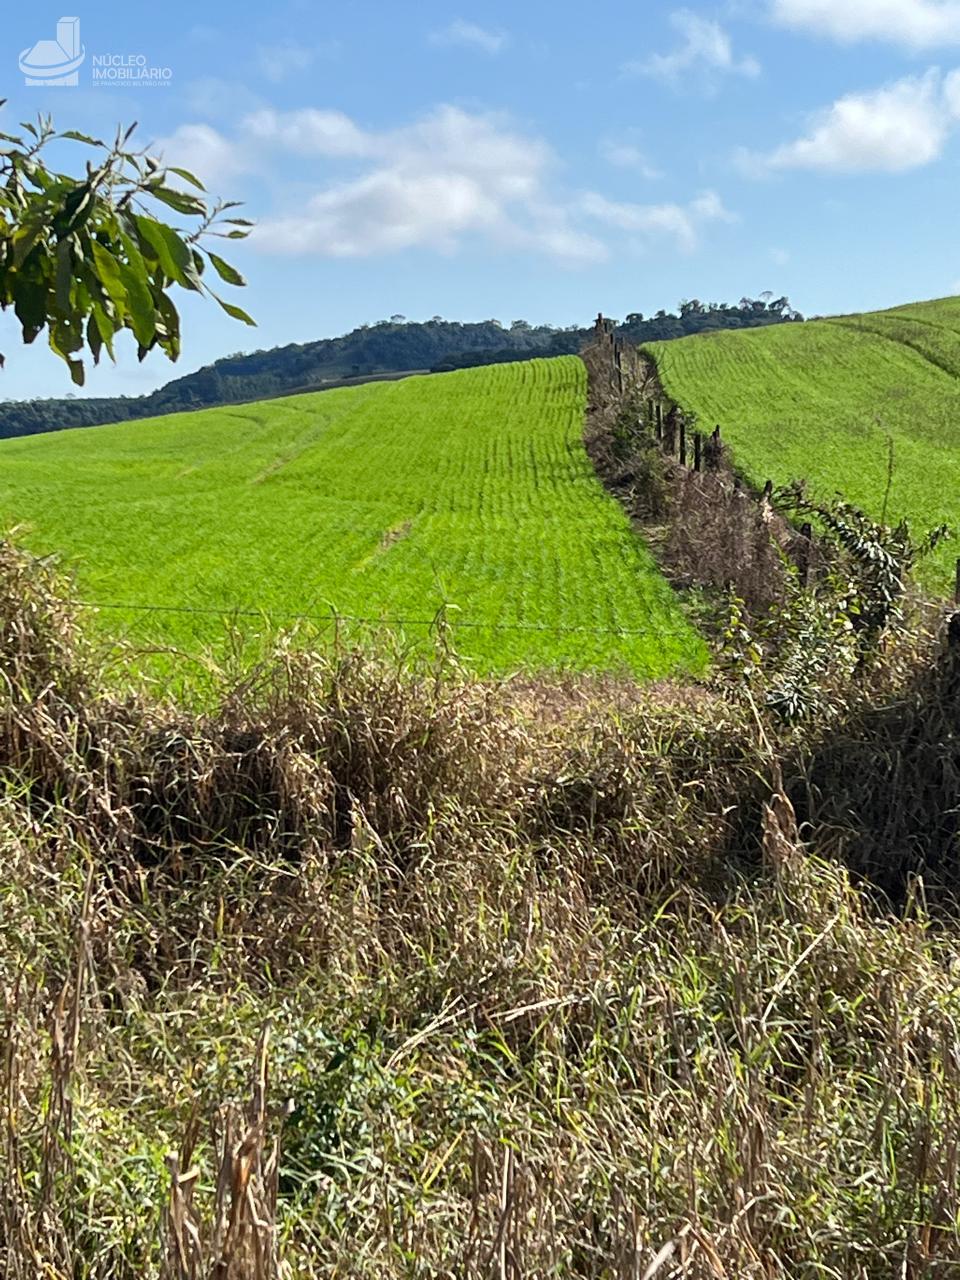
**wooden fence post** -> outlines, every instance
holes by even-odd
[[[694,469],[698,474],[702,469],[702,448],[703,442],[701,433],[698,431],[694,433]]]
[[[809,586],[813,533],[812,525],[806,521],[801,527],[800,532],[801,541],[798,551],[798,569],[801,586],[805,588]]]
[[[711,470],[718,470],[721,464],[722,452],[720,425],[718,423],[705,445],[704,456],[706,467]]]
[[[655,432],[657,441],[662,443],[663,439],[663,405],[662,401],[658,399],[655,405]]]
[[[687,456],[686,437],[686,423],[684,418],[681,414],[679,417],[679,438],[678,457],[681,465],[686,465]]]
[[[676,456],[678,441],[678,430],[680,419],[679,408],[675,404],[667,415],[664,432],[664,448],[671,457]]]

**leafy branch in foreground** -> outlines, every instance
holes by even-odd
[[[235,268],[201,242],[208,237],[242,239],[252,224],[232,213],[238,202],[208,202],[202,182],[186,169],[164,166],[157,158],[128,148],[135,126],[119,132],[111,144],[72,130],[57,132],[49,116],[39,116],[36,123],[23,122],[23,135],[0,133],[0,311],[12,307],[21,325],[24,343],[31,343],[47,327],[50,348],[68,364],[74,384],[84,385],[83,353],[89,352],[96,365],[104,348],[113,360],[115,336],[126,328],[135,336],[140,360],[157,346],[174,362],[180,353],[180,317],[169,292],[174,285],[213,297],[231,317],[251,325],[255,323],[241,308],[219,296],[203,277],[208,263],[221,281],[240,287],[246,282]],[[77,178],[50,169],[43,155],[50,143],[73,142],[93,149],[96,158],[86,160],[85,176]],[[155,214],[158,203],[189,220],[186,227],[168,225]],[[169,185],[173,174],[193,190]]]
[[[812,519],[820,531],[818,550],[821,563],[814,583],[805,586],[795,564],[782,554],[784,595],[762,617],[749,621],[744,604],[733,592],[728,598],[721,650],[721,666],[739,682],[757,691],[763,704],[780,720],[792,724],[816,716],[827,717],[847,706],[850,681],[862,675],[890,638],[905,633],[904,603],[911,574],[919,562],[951,535],[947,525],[938,526],[916,541],[906,520],[893,527],[877,521],[851,503],[839,497],[828,503],[812,499],[801,481],[779,490],[776,499],[779,510]]]
[[[949,527],[942,523],[915,542],[908,520],[903,519],[894,527],[875,521],[851,503],[839,498],[828,504],[811,500],[802,482],[796,482],[778,492],[777,501],[782,510],[816,520],[826,537],[844,556],[846,568],[845,594],[850,601],[851,625],[865,651],[875,646],[888,627],[898,625],[902,620],[902,603],[908,579],[917,564],[951,536]]]

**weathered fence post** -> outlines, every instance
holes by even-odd
[[[798,571],[800,583],[803,588],[808,587],[810,577],[813,534],[812,525],[806,521],[801,527],[800,532],[801,541],[798,550]]]
[[[703,440],[701,432],[698,431],[694,433],[694,469],[698,474],[702,469],[702,454]]]
[[[678,455],[681,465],[686,465],[687,455],[686,428],[686,423],[682,413],[679,417],[679,440]]]
[[[664,448],[671,457],[675,456],[677,451],[680,417],[678,406],[674,405],[667,415],[664,433]]]
[[[722,456],[721,433],[720,425],[718,424],[707,441],[705,451],[705,458],[707,469],[716,470],[720,468]]]
[[[662,443],[663,439],[663,405],[662,401],[658,399],[655,405],[655,432],[657,441]]]

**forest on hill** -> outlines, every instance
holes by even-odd
[[[228,356],[171,382],[147,395],[136,397],[72,397],[0,402],[0,439],[69,428],[98,425],[320,389],[331,382],[395,371],[440,371],[477,365],[577,353],[592,327],[535,325],[518,319],[507,327],[496,319],[470,324],[435,317],[425,322],[413,322],[398,314],[374,324],[364,325],[340,337]],[[661,310],[648,319],[640,312],[628,314],[616,330],[632,342],[662,341],[717,329],[738,329],[803,320],[786,299],[767,294],[758,299],[742,298],[738,304],[703,303],[696,299],[681,302],[675,314]]]

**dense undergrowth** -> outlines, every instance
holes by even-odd
[[[345,651],[320,659],[283,645],[204,714],[116,693],[49,569],[7,543],[0,551],[0,772],[0,981],[4,994],[0,1259],[10,1277],[695,1277],[951,1277],[960,1267],[960,992],[954,920],[960,717],[955,656],[935,636],[898,641],[828,723],[782,726],[740,687],[627,689],[611,683],[545,687],[469,681],[443,658],[417,672]]]

